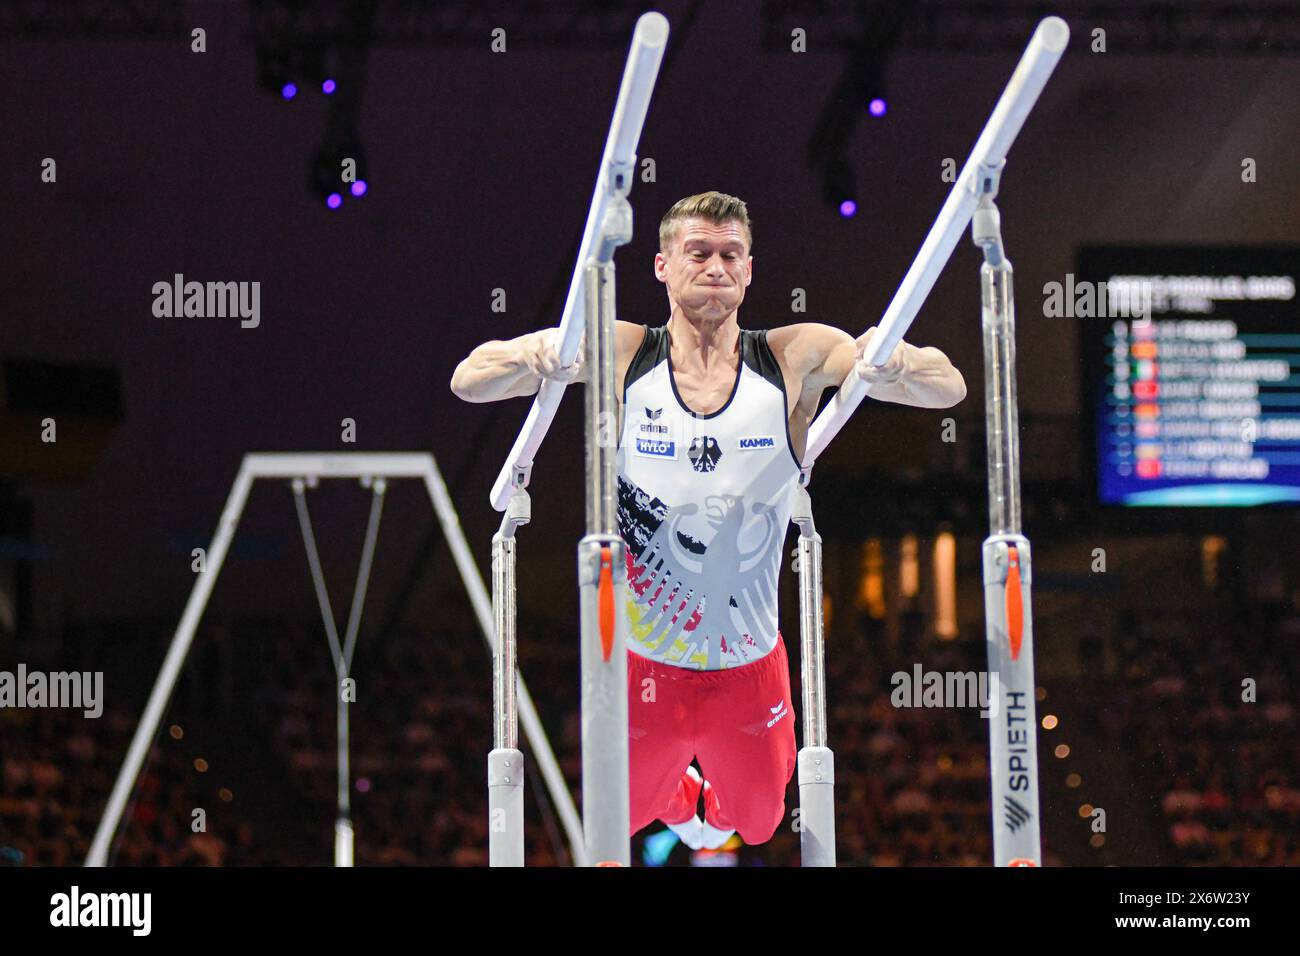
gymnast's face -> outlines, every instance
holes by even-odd
[[[699,218],[680,221],[673,243],[666,256],[661,252],[655,256],[655,276],[667,285],[671,309],[679,309],[688,319],[722,322],[737,310],[752,279],[752,262],[742,224],[731,220],[718,225]]]

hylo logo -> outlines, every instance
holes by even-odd
[[[636,454],[649,457],[676,458],[675,442],[643,438],[636,438],[635,449]]]

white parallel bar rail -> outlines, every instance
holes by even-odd
[[[493,643],[493,613],[490,599],[433,456],[428,453],[252,453],[244,456],[207,555],[207,571],[198,575],[175,634],[100,821],[86,861],[87,866],[106,866],[113,837],[117,830],[229,548],[254,481],[261,478],[422,478],[490,651]],[[529,694],[521,679],[519,686],[519,714],[577,862],[585,859],[582,823]],[[335,840],[351,843],[350,834],[339,834]]]
[[[640,16],[633,37],[575,265],[559,327],[557,350],[562,366],[574,363],[585,327],[583,287],[585,269],[596,252],[610,198],[626,191],[626,184],[633,174],[637,147],[668,38],[668,20],[656,11]],[[514,484],[528,486],[534,457],[551,424],[566,385],[545,379],[506,461],[493,486],[490,500],[495,511],[506,511]]]
[[[1053,16],[1042,19],[920,249],[880,322],[863,359],[870,365],[883,364],[906,333],[969,224],[979,199],[978,178],[982,167],[1000,166],[1066,48],[1070,30],[1063,19]],[[810,428],[802,469],[805,483],[817,459],[866,396],[868,389],[854,369]]]

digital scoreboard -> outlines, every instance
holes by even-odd
[[[1099,501],[1109,505],[1187,507],[1250,506],[1300,502],[1300,303],[1295,294],[1300,275],[1299,247],[1086,247],[1079,250],[1076,274],[1044,291],[1050,305],[1078,318],[1084,367],[1085,412],[1091,420]]]

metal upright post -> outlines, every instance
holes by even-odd
[[[626,546],[617,528],[615,470],[619,426],[614,377],[615,269],[612,257],[615,248],[631,240],[632,210],[626,199],[631,169],[614,167],[610,187],[614,193],[606,208],[599,249],[585,275],[588,380],[586,390],[587,533],[578,545],[581,634],[581,704],[584,827],[588,860],[596,866],[630,866],[630,818],[626,636],[627,619],[623,601],[626,585]]]
[[[354,865],[354,833],[350,803],[350,737],[348,703],[344,701],[341,686],[336,691],[337,771],[337,810],[335,828],[335,866],[350,867]]]
[[[1031,601],[1031,558],[1029,540],[1021,533],[1017,397],[1015,383],[1015,332],[1012,266],[1003,251],[999,212],[994,202],[1005,161],[980,166],[973,185],[980,199],[972,220],[972,238],[985,254],[981,272],[982,320],[985,374],[990,534],[983,543],[986,637],[990,677],[989,721],[995,866],[1039,866],[1041,859]]]
[[[494,749],[489,753],[488,772],[489,800],[489,866],[524,866],[524,763],[517,737],[518,686],[516,644],[516,529],[530,520],[530,498],[522,487],[517,485],[499,530],[493,539],[492,574],[494,625],[493,663],[494,675]]]
[[[668,19],[654,10],[640,15],[634,31],[556,339],[556,352],[563,366],[574,363],[584,331],[589,378],[587,388],[587,533],[577,546],[581,620],[584,843],[580,865],[630,865],[625,620],[619,610],[626,579],[625,548],[616,525],[614,471],[617,442],[617,415],[614,379],[614,250],[631,239],[632,212],[627,197],[633,182],[637,146],[669,34]],[[545,379],[490,494],[493,507],[504,512],[515,494],[528,486],[535,453],[550,426],[567,383]],[[523,717],[530,716],[525,693]]]
[[[810,499],[802,479],[796,487],[791,519],[800,529],[797,552],[797,566],[800,582],[802,707],[803,711],[803,746],[798,753],[798,773],[800,797],[800,829],[802,865],[806,867],[835,867],[836,861],[834,791],[834,754],[828,747],[825,709],[823,588],[822,573],[822,539],[815,529]]]

